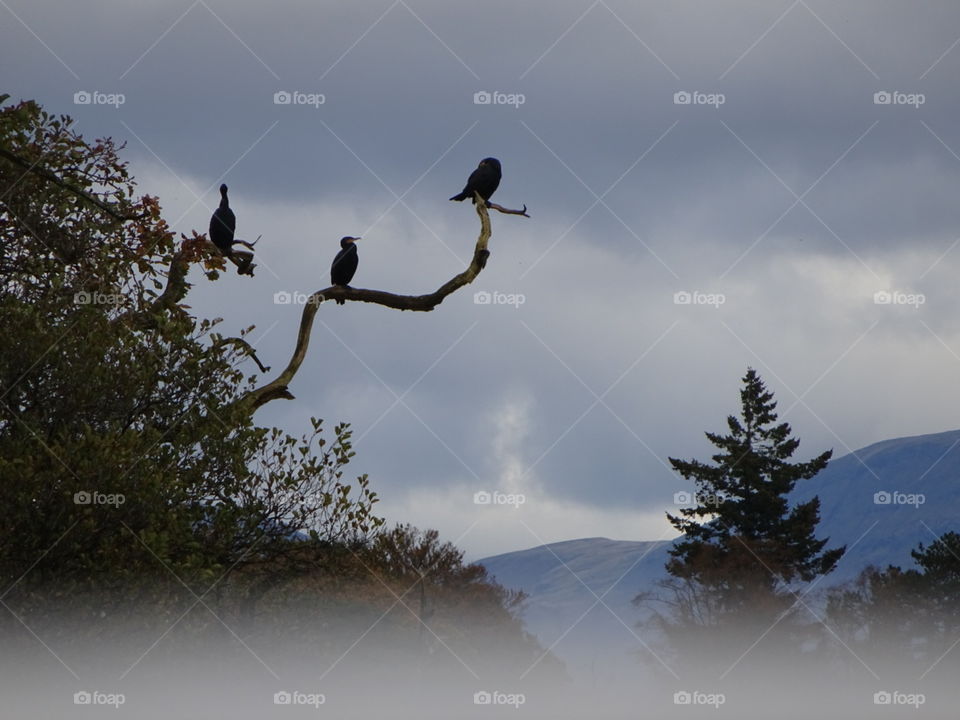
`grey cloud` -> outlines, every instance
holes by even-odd
[[[658,514],[681,484],[664,466],[667,456],[707,456],[703,430],[720,430],[736,403],[737,380],[752,363],[775,390],[810,455],[831,445],[840,452],[888,437],[954,428],[956,420],[941,398],[956,376],[960,342],[955,323],[959,160],[956,77],[960,46],[940,57],[960,34],[960,11],[952,4],[799,3],[783,3],[641,4],[612,0],[594,6],[581,2],[406,3],[392,4],[218,3],[198,4],[148,50],[190,5],[66,5],[56,12],[18,0],[9,7],[79,76],[79,80],[6,10],[0,7],[0,74],[3,90],[75,116],[86,136],[124,139],[142,190],[159,196],[177,231],[204,230],[224,172],[244,238],[263,234],[257,278],[198,279],[191,303],[198,313],[225,317],[225,331],[256,323],[261,357],[276,368],[286,361],[298,321],[298,309],[273,304],[273,292],[324,288],[337,237],[364,234],[357,285],[407,292],[430,291],[465,265],[477,232],[471,208],[447,202],[482,156],[501,157],[505,176],[495,200],[531,208],[531,220],[495,215],[491,262],[477,283],[422,317],[351,305],[320,310],[310,357],[292,388],[297,401],[265,408],[257,419],[300,432],[308,415],[353,422],[358,438],[357,472],[368,472],[397,520],[420,493],[433,494],[440,509],[452,488],[471,489],[503,475],[493,418],[518,396],[527,402],[524,441],[511,453],[532,488],[595,519],[628,510]],[[526,295],[522,309],[476,306],[471,293],[480,289]],[[920,309],[873,304],[873,292],[898,289],[927,296]],[[122,107],[72,104],[79,89],[126,93]],[[677,291],[726,294],[722,308],[675,306]],[[521,108],[473,104],[477,90],[524,93]],[[920,108],[873,104],[878,90],[925,93]],[[675,91],[723,92],[721,107],[676,105]],[[323,105],[275,105],[275,91],[323,93]],[[583,412],[674,323],[662,341],[572,430]],[[471,553],[498,546],[495,525],[467,539]],[[425,426],[400,404],[384,414],[474,322],[476,326],[403,398]],[[787,208],[828,170],[799,206]]]

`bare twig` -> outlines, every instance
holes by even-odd
[[[269,371],[271,367],[264,366],[258,357],[254,348],[246,341],[241,338],[233,337],[221,338],[221,344],[229,344],[238,348],[248,356],[254,360],[260,371],[265,373]]]
[[[521,215],[525,217],[530,217],[527,213],[527,207],[524,203],[523,210],[508,209],[496,203],[488,201],[487,205],[491,209],[496,210],[504,214]]]
[[[244,246],[251,250],[251,251],[255,249],[255,246],[260,239],[261,239],[262,235],[261,235],[252,243],[243,240],[237,239],[233,240],[234,244],[239,244]]]

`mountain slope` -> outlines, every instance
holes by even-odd
[[[479,560],[504,586],[525,591],[529,596],[525,616],[528,630],[566,662],[575,676],[613,681],[635,671],[635,653],[656,660],[644,644],[652,644],[648,633],[639,631],[635,624],[647,614],[630,602],[638,593],[655,589],[656,582],[665,576],[664,568],[670,543],[617,541],[604,538],[589,538],[560,542]],[[882,441],[836,459],[816,477],[799,484],[793,498],[799,503],[817,494],[822,504],[818,537],[830,537],[829,547],[847,544],[848,550],[833,573],[820,582],[819,590],[853,579],[868,565],[912,567],[910,551],[921,542],[928,544],[945,531],[960,528],[960,430]]]
[[[830,536],[832,545],[847,544],[848,551],[835,572],[824,581],[828,585],[853,578],[866,566],[872,564],[884,567],[889,564],[905,567],[914,565],[909,552],[920,542],[929,544],[946,531],[960,527],[960,431],[951,431],[936,434],[908,437],[880,442],[836,459],[820,474],[798,487],[794,497],[799,501],[817,495],[821,502],[820,537]],[[885,493],[889,503],[875,502],[876,493]]]

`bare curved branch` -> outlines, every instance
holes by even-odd
[[[473,281],[484,268],[489,253],[487,246],[491,233],[489,215],[483,200],[477,195],[476,211],[480,218],[481,228],[471,262],[465,270],[452,278],[431,294],[419,295],[400,295],[384,291],[340,286],[334,286],[312,293],[304,307],[294,352],[286,368],[273,380],[247,393],[237,402],[248,406],[251,413],[268,402],[278,399],[294,399],[288,388],[307,355],[314,318],[321,303],[328,300],[341,300],[373,303],[394,309],[426,312],[431,311],[449,295]]]

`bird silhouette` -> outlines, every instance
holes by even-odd
[[[475,202],[474,192],[478,192],[489,208],[489,199],[496,190],[501,180],[501,162],[495,158],[489,157],[480,161],[478,166],[471,174],[462,192],[450,198],[451,201],[462,201],[469,197]]]
[[[228,256],[232,254],[236,224],[236,218],[229,205],[227,184],[221,184],[220,188],[221,200],[219,206],[214,212],[210,220],[209,235],[210,239],[220,250],[224,255]]]
[[[341,249],[336,255],[331,266],[331,284],[337,286],[348,286],[355,274],[358,267],[358,254],[355,242],[362,238],[346,236],[339,241]],[[337,299],[336,303],[341,305],[346,302],[342,299]]]

